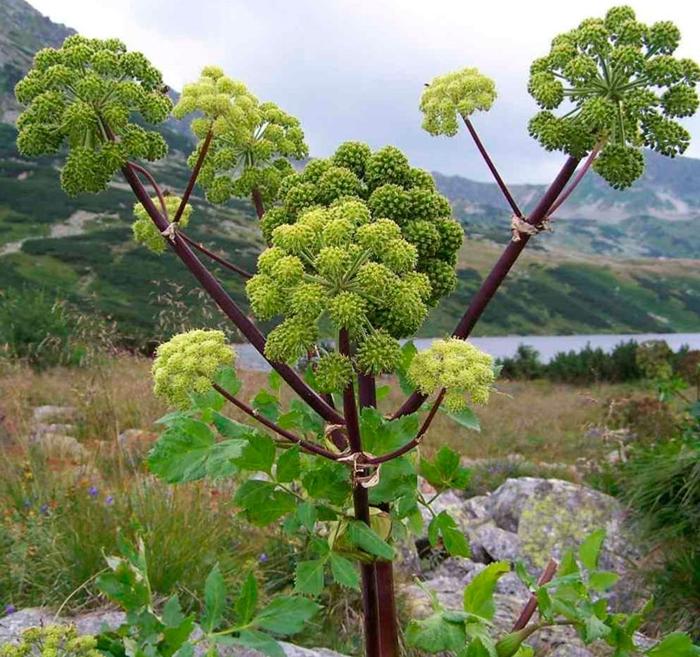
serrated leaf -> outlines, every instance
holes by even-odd
[[[246,625],[254,616],[258,601],[258,590],[256,578],[251,571],[247,576],[236,600],[234,608],[238,625]]]
[[[173,595],[166,603],[163,608],[162,615],[162,619],[165,625],[169,627],[176,627],[180,625],[185,618],[185,617],[181,609],[180,603],[177,595]]]
[[[443,544],[448,553],[452,556],[470,557],[471,553],[470,547],[468,542],[462,531],[458,528],[456,522],[446,511],[443,511],[431,520],[428,529],[428,537],[430,542],[433,546],[437,545],[439,537],[442,537]]]
[[[254,428],[231,419],[219,413],[214,413],[212,416],[212,422],[220,434],[221,435],[226,438],[247,438],[248,435],[255,432]]]
[[[253,620],[251,624],[258,627],[282,636],[286,636],[295,634],[302,630],[306,622],[315,615],[320,608],[317,604],[308,599],[298,596],[281,596],[272,600]]]
[[[276,479],[281,482],[290,482],[295,480],[299,477],[301,468],[300,453],[300,447],[296,445],[281,453],[277,460],[276,475]]]
[[[210,633],[221,623],[223,619],[226,601],[226,586],[224,578],[217,563],[210,572],[205,582],[204,595],[204,608],[200,625],[202,629],[205,633]]]
[[[471,473],[468,469],[461,466],[460,457],[458,453],[444,445],[438,452],[436,456],[432,462],[425,459],[421,459],[420,464],[420,474],[437,490],[444,490],[450,488],[460,489],[465,488],[469,481]]]
[[[454,413],[448,412],[447,414],[450,418],[461,426],[473,431],[480,432],[481,428],[480,422],[474,411],[467,407],[461,411]]]
[[[216,383],[230,394],[230,395],[235,396],[240,390],[242,383],[238,377],[235,369],[230,366],[226,366],[219,369],[214,379]]]
[[[495,609],[493,596],[497,582],[504,575],[510,571],[509,563],[501,561],[492,563],[477,574],[465,588],[464,593],[464,610],[491,621],[495,613]]]
[[[606,537],[606,532],[603,528],[590,533],[582,543],[579,549],[579,557],[583,565],[589,570],[595,570],[597,567],[602,547]]]
[[[277,371],[273,369],[268,375],[268,384],[270,388],[276,392],[280,391],[283,381],[282,377]]]
[[[423,620],[412,620],[406,628],[406,640],[409,645],[420,650],[432,653],[451,651],[456,652],[465,645],[466,635],[463,622],[457,623],[446,620],[442,613],[438,612]]]
[[[318,499],[326,499],[333,504],[340,506],[345,503],[351,492],[349,480],[349,468],[341,463],[324,461],[304,473],[302,477],[302,483],[309,496]]]
[[[149,453],[148,460],[149,470],[169,483],[178,483],[202,479],[206,473],[206,462],[210,449],[215,443],[214,435],[205,423],[188,417],[184,417],[168,427],[155,444]]]
[[[323,589],[324,581],[324,577],[325,559],[310,560],[298,562],[295,573],[295,592],[314,596],[318,596]]]
[[[318,515],[317,507],[313,504],[308,502],[304,502],[298,505],[296,515],[300,523],[309,531],[313,531]]]
[[[611,632],[611,628],[606,625],[603,621],[593,614],[591,614],[585,618],[583,630],[584,643],[588,644],[605,637]]]
[[[266,390],[262,389],[257,394],[252,401],[251,406],[262,415],[268,419],[276,421],[279,416],[279,401],[277,397]]]
[[[481,637],[475,637],[469,644],[464,652],[464,657],[493,657],[494,653],[488,649]]]
[[[284,515],[295,510],[296,502],[295,497],[284,491],[276,490],[275,482],[269,482],[252,479],[243,483],[234,496],[234,503],[242,508],[249,521],[258,526],[264,526],[276,521]]]
[[[350,541],[355,545],[366,552],[382,559],[393,560],[395,556],[395,550],[379,536],[376,532],[363,522],[359,521],[351,521],[348,526],[347,535]]]
[[[265,434],[257,432],[249,436],[247,444],[243,449],[240,456],[235,460],[235,464],[241,469],[255,472],[258,471],[271,473],[276,453],[276,448],[273,439]]]
[[[335,553],[331,552],[329,557],[332,576],[335,582],[343,586],[357,590],[359,590],[360,584],[360,580],[357,568],[351,561]]]

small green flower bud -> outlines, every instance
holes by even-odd
[[[355,226],[359,226],[368,223],[371,218],[370,211],[365,203],[359,199],[353,198],[342,198],[335,201],[331,206],[329,210],[329,215],[332,220],[337,219],[344,219],[352,222]]]
[[[296,256],[288,255],[281,258],[272,266],[271,273],[272,278],[281,286],[290,286],[299,282],[304,274],[304,267],[303,262]]]
[[[410,182],[410,166],[406,157],[399,149],[392,146],[387,146],[373,153],[367,163],[366,167],[365,178],[370,189],[373,190],[382,185],[393,184],[404,186]]]
[[[458,411],[467,406],[468,399],[477,404],[486,403],[495,379],[492,357],[468,342],[454,338],[435,340],[431,346],[414,357],[407,373],[409,379],[423,395],[432,395],[445,387],[447,394],[444,402],[449,410]]]
[[[235,364],[235,352],[227,343],[223,332],[211,330],[195,330],[177,335],[158,347],[152,370],[155,383],[155,393],[173,405],[183,408],[188,406],[190,392],[205,393],[211,389],[211,381],[221,367]]]
[[[694,87],[690,85],[682,83],[669,88],[662,96],[661,101],[663,107],[667,115],[671,117],[688,117],[693,115],[697,111],[699,103],[698,95]]]
[[[314,229],[310,226],[302,224],[284,224],[274,229],[272,236],[272,244],[281,248],[291,254],[296,255],[301,255],[306,251],[313,251],[317,243],[317,237]]]
[[[315,259],[314,265],[320,276],[329,281],[336,282],[340,281],[345,275],[350,268],[352,257],[345,247],[329,246],[321,249]]]
[[[347,356],[335,352],[331,352],[323,356],[319,361],[316,367],[315,374],[315,378],[317,385],[319,391],[325,393],[338,393],[342,391],[352,382],[354,374],[352,363]]]
[[[403,228],[403,232],[405,239],[415,246],[418,251],[419,258],[425,259],[435,255],[440,246],[441,240],[440,234],[436,226],[433,222],[421,220],[409,221]]]
[[[367,204],[374,217],[390,219],[400,225],[403,225],[410,216],[411,212],[411,200],[408,193],[403,188],[398,185],[392,184],[385,184],[375,189],[369,197]]]
[[[614,143],[610,143],[605,146],[596,159],[593,165],[594,170],[598,173],[615,189],[624,189],[630,186],[643,172],[645,167],[643,154],[639,148]]]
[[[362,193],[362,186],[360,181],[356,175],[348,168],[334,166],[325,171],[318,182],[318,197],[323,203],[328,204],[341,197],[350,196],[360,196]]]
[[[303,182],[318,183],[323,174],[333,166],[329,160],[319,159],[314,159],[309,162],[304,169],[300,177]]]
[[[371,149],[364,143],[352,141],[348,141],[340,145],[331,159],[335,165],[349,169],[360,178],[364,176],[367,163],[371,155]]]
[[[342,328],[349,329],[351,333],[355,333],[367,325],[366,308],[366,304],[363,298],[357,294],[352,292],[341,292],[330,300],[328,307],[329,316],[338,328]]]
[[[380,311],[381,324],[394,338],[401,338],[413,335],[420,327],[427,315],[427,308],[420,296],[411,285],[402,282],[392,291],[390,304]]]
[[[272,277],[265,274],[257,274],[248,280],[246,284],[246,292],[255,316],[264,321],[282,313],[285,310],[286,298],[281,287]]]
[[[372,223],[361,226],[357,231],[356,237],[358,243],[378,256],[386,246],[389,241],[394,240],[401,239],[401,229],[395,222],[388,219],[380,219]]]
[[[437,220],[433,224],[437,230],[440,236],[440,243],[436,253],[438,258],[448,261],[458,252],[462,245],[464,238],[464,231],[461,224],[457,221],[453,219],[442,218]]]
[[[317,190],[313,184],[309,183],[301,183],[289,189],[284,199],[284,207],[290,216],[294,216],[304,209],[312,206],[316,204]]]
[[[326,245],[333,246],[341,246],[351,244],[355,235],[356,227],[354,223],[347,219],[341,218],[334,219],[327,223],[323,230],[323,240]]]
[[[402,354],[398,341],[383,330],[378,330],[369,335],[360,345],[356,354],[356,362],[359,369],[366,374],[377,375],[383,373],[390,373],[396,370],[401,362]]]
[[[294,316],[285,320],[269,333],[265,348],[265,355],[270,361],[285,363],[293,362],[306,354],[308,350],[313,348],[318,338],[318,330],[315,323],[301,316]]]
[[[548,72],[534,73],[530,78],[528,90],[541,108],[548,109],[556,108],[562,102],[564,95],[564,88],[561,82]]]
[[[410,173],[410,187],[424,189],[432,191],[436,190],[435,182],[431,173],[427,170],[416,168],[411,168]]]
[[[309,320],[316,320],[327,308],[329,301],[328,296],[323,286],[317,283],[302,283],[295,287],[291,295],[290,302],[290,310],[294,315],[298,315]]]
[[[432,258],[425,261],[421,268],[426,273],[430,280],[433,294],[430,303],[434,304],[441,298],[452,292],[456,288],[457,282],[457,277],[453,266],[442,260]]]
[[[392,239],[386,243],[378,255],[383,263],[390,269],[398,274],[407,273],[415,268],[418,258],[418,252],[415,246],[403,239]]]
[[[374,301],[380,301],[386,298],[397,285],[400,280],[397,275],[384,265],[373,262],[367,262],[359,268],[356,280],[362,293]]]
[[[418,296],[422,301],[427,303],[432,298],[432,288],[429,277],[425,274],[420,272],[409,272],[403,276],[403,281],[405,285],[409,286],[412,292]]]
[[[264,238],[267,244],[270,244],[272,240],[272,234],[275,228],[284,224],[291,223],[288,215],[285,209],[281,207],[274,207],[269,209],[268,209],[260,220],[259,225]]]

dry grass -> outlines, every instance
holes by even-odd
[[[482,424],[481,434],[462,429],[446,416],[439,414],[424,443],[427,451],[446,443],[468,458],[496,458],[516,453],[534,461],[572,463],[578,459],[599,456],[612,448],[598,439],[586,438],[586,427],[602,421],[609,398],[629,391],[629,387],[616,385],[600,385],[581,387],[539,381],[535,382],[501,382],[489,405],[476,409]],[[87,443],[98,441],[113,442],[123,430],[134,428],[151,430],[155,420],[166,412],[164,405],[152,395],[149,362],[146,358],[124,355],[84,370],[59,368],[40,373],[17,367],[0,374],[1,408],[5,432],[18,439],[27,434],[32,407],[44,404],[71,405],[78,409],[78,438]],[[257,372],[245,372],[241,374],[244,384],[243,397],[249,397],[267,382],[267,375]],[[391,394],[382,402],[382,409],[388,411],[397,406],[404,397],[395,385]],[[242,419],[232,409],[228,409],[232,416]]]

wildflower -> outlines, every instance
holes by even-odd
[[[98,488],[94,486],[90,486],[88,489],[88,494],[91,498],[95,498],[98,496],[99,492]]]
[[[259,558],[259,562],[262,563],[267,563],[269,559],[268,555],[264,552],[260,554]]]
[[[49,505],[47,504],[42,504],[40,508],[40,513],[43,515],[48,515],[49,513]]]
[[[105,504],[106,506],[110,506],[113,505],[114,501],[114,500],[113,496],[109,495],[110,496],[107,496],[105,500]]]
[[[15,606],[13,604],[9,604],[5,606],[5,614],[8,615],[14,614],[17,610]]]

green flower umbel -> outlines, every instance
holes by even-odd
[[[232,366],[235,362],[235,352],[226,342],[223,331],[212,330],[193,330],[175,336],[158,347],[152,370],[155,385],[154,390],[157,395],[164,398],[172,405],[178,407],[188,407],[190,393],[204,394],[211,389],[213,379],[221,367]]]
[[[468,342],[454,338],[435,340],[429,348],[415,355],[408,370],[408,378],[422,394],[429,395],[445,388],[444,404],[450,411],[459,411],[466,407],[468,403],[482,404],[487,402],[495,379],[492,357]]]
[[[457,133],[459,125],[458,120],[459,116],[466,118],[477,110],[488,111],[497,97],[494,82],[474,68],[466,68],[461,70],[434,78],[426,88],[421,96],[420,109],[424,115],[422,127],[431,134],[453,136]]]
[[[135,241],[145,246],[154,253],[161,254],[167,249],[167,243],[166,239],[157,228],[141,203],[136,203],[134,207],[134,213],[136,219],[132,226],[132,230]],[[165,205],[169,217],[172,218],[176,213],[181,201],[180,197],[172,196],[165,197]],[[179,225],[184,228],[188,225],[192,210],[191,204],[187,203],[179,220]],[[158,206],[159,202],[158,198],[154,197],[150,199]]]
[[[455,288],[457,252],[463,241],[463,228],[451,215],[450,203],[436,191],[432,179],[424,171],[412,168],[403,152],[391,146],[373,152],[365,144],[346,142],[327,160],[312,160],[301,173],[290,174],[279,187],[283,205],[268,209],[260,224],[270,247],[259,256],[257,273],[245,287],[255,316],[264,321],[279,316],[285,320],[270,333],[265,354],[272,360],[291,361],[315,345],[322,324],[332,326],[334,336],[346,329],[357,349],[352,363],[360,372],[391,372],[397,363],[398,339],[415,334],[425,319],[429,308]],[[320,367],[325,390],[346,379],[347,362],[331,359]]]
[[[28,628],[22,632],[19,642],[15,643],[7,642],[0,646],[0,657],[99,657],[103,654],[97,650],[97,638],[90,635],[79,636],[75,626],[55,625],[44,625],[46,626]]]
[[[221,69],[209,66],[205,68],[197,82],[185,85],[180,99],[173,111],[174,116],[181,118],[195,112],[200,114],[190,122],[192,130],[201,141],[189,159],[190,166],[194,166],[207,133],[211,130],[213,138],[198,179],[211,203],[224,203],[232,197],[248,197],[255,188],[266,202],[276,200],[281,181],[294,171],[287,158],[299,159],[308,156],[308,149],[304,141],[304,134],[297,119],[285,113],[272,102],[260,103],[243,84],[224,75]]]
[[[160,133],[143,128],[143,124],[159,124],[167,118],[171,109],[171,102],[164,89],[161,75],[140,52],[127,52],[124,44],[116,39],[100,40],[74,35],[67,38],[59,49],[46,48],[36,53],[32,69],[15,87],[17,100],[28,107],[18,118],[18,148],[23,154],[31,156],[56,153],[64,144],[68,146],[68,157],[61,176],[62,187],[70,195],[104,190],[115,172],[130,159],[156,160],[165,156],[168,147]]]
[[[690,134],[674,119],[692,116],[698,108],[698,96],[695,88],[700,78],[700,66],[688,59],[679,59],[673,56],[680,40],[680,32],[672,22],[659,22],[649,26],[637,21],[633,10],[625,5],[610,9],[604,19],[586,19],[575,29],[554,38],[549,55],[533,61],[528,89],[542,109],[529,123],[529,132],[548,150],[561,150],[580,158],[600,143],[605,144],[594,165],[595,170],[614,188],[628,188],[644,171],[644,161],[641,148],[645,146],[671,158],[683,153],[689,144]],[[552,111],[561,107],[562,115],[558,116]]]

